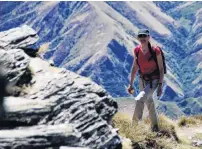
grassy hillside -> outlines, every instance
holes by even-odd
[[[147,148],[162,149],[198,149],[199,147],[194,146],[194,140],[201,140],[202,133],[198,133],[192,134],[193,130],[195,130],[199,129],[202,125],[202,116],[187,117],[183,117],[179,119],[176,121],[170,119],[163,115],[159,115],[159,122],[160,130],[158,133],[154,132],[151,131],[150,127],[150,123],[148,119],[149,118],[145,118],[137,125],[132,125],[132,121],[130,116],[119,112],[120,113],[117,113],[113,119],[113,126],[119,129],[119,133],[123,138],[123,145],[124,149],[143,149]],[[190,140],[189,137],[193,137]]]

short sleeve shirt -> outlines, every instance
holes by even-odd
[[[140,44],[139,46],[137,46],[134,50],[134,52],[138,52],[139,51],[138,57],[138,61],[140,68],[142,74],[148,74],[152,72],[158,68],[156,63],[153,59],[149,61],[148,60],[151,56],[151,55],[150,51],[146,51],[148,52],[144,54],[142,48]],[[161,52],[159,48],[157,47],[153,47],[153,51],[154,49],[157,56],[161,53]]]

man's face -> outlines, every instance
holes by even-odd
[[[148,42],[150,37],[149,36],[144,34],[140,34],[139,36],[138,34],[138,40],[139,40],[141,44],[147,43]]]

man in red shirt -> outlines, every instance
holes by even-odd
[[[132,94],[131,90],[134,90],[133,83],[136,76],[136,74],[139,68],[140,75],[139,82],[139,87],[140,91],[145,91],[145,93],[141,99],[136,101],[135,112],[134,110],[133,118],[133,122],[137,123],[142,117],[144,106],[145,103],[147,107],[149,112],[149,116],[152,124],[152,130],[154,131],[158,131],[158,120],[154,102],[153,98],[153,94],[156,89],[157,89],[157,96],[160,96],[162,93],[162,86],[164,75],[164,69],[161,51],[158,47],[153,47],[150,43],[150,35],[149,30],[145,29],[141,29],[138,33],[138,39],[140,43],[134,50],[134,58],[131,75],[130,83],[128,88],[128,92]],[[151,49],[156,55],[156,62],[152,56]]]

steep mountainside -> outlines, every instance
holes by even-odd
[[[201,36],[202,31],[201,28],[201,21],[202,3],[200,2],[185,2],[185,3],[172,8],[173,9],[167,9],[167,13],[177,20],[189,33],[186,35],[187,39],[183,41],[184,44],[189,47],[186,52],[187,56],[183,59],[181,61],[181,68],[183,71],[183,75],[181,75],[184,86],[184,92],[186,93],[185,100],[181,101],[178,105],[182,108],[185,113],[188,114],[194,113],[194,114],[202,112],[201,105],[202,98],[201,97],[202,93],[201,92],[201,81],[202,77],[201,64],[202,56],[201,52],[202,47]],[[166,5],[163,6],[166,7]]]
[[[41,38],[37,44],[38,46],[44,43],[49,43],[49,49],[44,53],[44,58],[53,60],[56,66],[66,68],[84,76],[90,77],[96,82],[104,87],[112,96],[117,97],[129,96],[126,91],[129,81],[130,70],[133,59],[133,49],[138,43],[135,36],[139,28],[146,27],[151,30],[152,38],[152,42],[161,46],[165,52],[168,69],[168,73],[165,79],[166,84],[164,88],[164,94],[161,100],[166,102],[171,101],[181,108],[185,114],[191,114],[202,112],[201,85],[201,38],[201,10],[202,2],[0,2],[1,6],[0,13],[0,31],[6,30],[23,24],[27,24],[33,27]],[[193,105],[197,108],[192,109]]]

